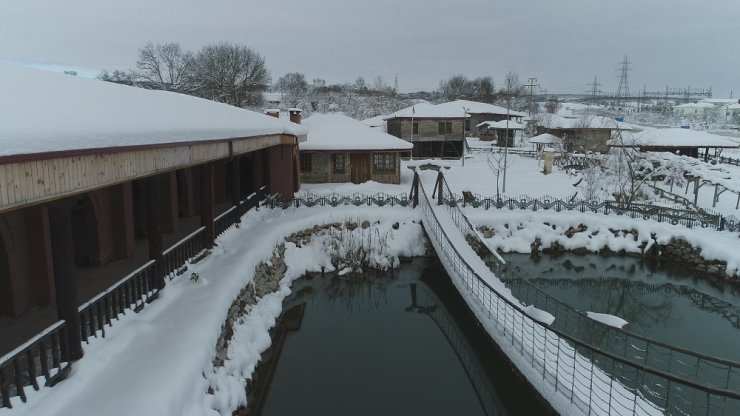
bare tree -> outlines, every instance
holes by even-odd
[[[487,154],[487,163],[491,171],[496,177],[496,195],[498,200],[500,194],[500,178],[501,174],[513,164],[513,158],[506,159],[504,152],[492,152]]]
[[[190,53],[183,53],[179,44],[175,43],[159,44],[147,43],[144,48],[139,50],[139,56],[137,60],[137,70],[135,73],[136,78],[143,87],[148,88],[183,92],[185,90],[184,82],[188,72],[192,61]]]
[[[279,78],[275,85],[278,90],[284,93],[284,99],[289,106],[296,106],[305,99],[308,92],[308,84],[303,74],[295,72],[293,73],[289,73]]]
[[[520,109],[526,108],[527,100],[525,94],[525,88],[520,82],[518,74],[514,71],[508,71],[505,77],[503,86],[500,90],[498,96],[498,101],[505,103],[507,108]]]
[[[267,90],[270,83],[270,74],[266,67],[264,58],[256,51],[243,45],[222,43],[215,45],[207,45],[195,54],[192,60],[190,75],[188,80],[193,89],[193,93],[198,96],[222,102],[239,107],[256,106],[262,104],[262,93]]]

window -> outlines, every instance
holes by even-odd
[[[312,168],[312,154],[310,153],[300,153],[300,170],[302,173],[311,172]]]
[[[414,122],[413,125],[413,134],[418,136],[419,130],[418,122]]]
[[[332,166],[332,172],[334,173],[341,174],[345,173],[345,154],[331,154]]]
[[[450,122],[439,122],[438,129],[438,134],[451,134],[452,132],[452,123]]]
[[[373,169],[375,173],[391,173],[395,172],[395,167],[396,163],[395,154],[389,153],[377,153],[373,155]]]

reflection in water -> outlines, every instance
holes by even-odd
[[[316,277],[294,282],[293,294],[284,304],[284,316],[295,312],[294,305],[302,305],[299,324],[294,318],[290,331],[274,330],[275,334],[284,334],[284,341],[274,340],[269,364],[260,366],[257,384],[264,383],[262,399],[250,402],[251,409],[241,414],[281,415],[286,414],[318,415],[349,414],[355,415],[402,414],[446,415],[451,414],[479,415],[546,414],[550,411],[539,403],[533,391],[512,372],[510,363],[499,353],[457,294],[436,258],[415,259],[392,273],[375,273],[359,281]],[[263,375],[263,366],[272,374]]]
[[[733,360],[740,360],[740,351],[736,347],[740,342],[740,297],[734,288],[717,284],[694,276],[688,270],[667,265],[648,264],[632,258],[606,258],[596,255],[578,256],[569,254],[555,257],[540,257],[536,262],[527,255],[507,255],[508,268],[516,268],[516,275],[526,278],[552,296],[573,306],[582,311],[590,311],[616,315],[628,321],[626,330],[668,343]],[[506,280],[515,293],[524,289],[523,282],[515,278]]]

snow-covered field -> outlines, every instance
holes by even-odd
[[[249,377],[259,359],[259,355],[270,343],[268,331],[279,314],[282,300],[290,291],[290,282],[308,270],[317,270],[328,261],[323,246],[288,247],[286,254],[288,269],[278,291],[263,298],[236,329],[233,341],[244,348],[232,350],[224,367],[214,370],[212,364],[216,341],[230,305],[241,289],[252,281],[256,265],[272,257],[274,249],[290,234],[315,225],[362,218],[374,222],[394,236],[386,248],[391,255],[419,255],[423,247],[419,223],[421,211],[398,207],[349,207],[250,211],[239,229],[233,228],[223,234],[211,255],[190,269],[201,276],[196,284],[183,276],[168,283],[158,299],[138,314],[128,313],[106,331],[106,339],[93,339],[85,348],[85,357],[74,365],[70,377],[53,388],[42,388],[38,393],[28,389],[29,401],[11,410],[0,408],[0,415],[82,415],[95,414],[118,415],[146,414],[167,415],[194,415],[217,414],[216,408],[227,414],[245,401],[244,379]],[[489,243],[505,251],[528,252],[534,238],[555,240],[565,238],[547,230],[544,221],[563,229],[585,223],[590,231],[603,230],[596,235],[587,232],[561,243],[566,246],[621,249],[636,251],[642,241],[665,241],[675,235],[701,247],[706,257],[728,261],[728,270],[737,272],[740,268],[740,258],[735,254],[740,247],[737,234],[685,228],[662,223],[595,214],[466,209],[474,224],[500,227]],[[300,193],[372,194],[380,192],[396,195],[410,192],[413,173],[409,167],[432,163],[443,166],[448,183],[455,193],[466,190],[484,195],[496,195],[495,179],[484,154],[472,154],[466,158],[464,168],[461,161],[403,161],[401,185],[372,183],[304,185]],[[571,196],[579,189],[573,185],[580,178],[554,167],[554,173],[543,175],[536,159],[511,155],[512,162],[507,173],[506,195],[553,196],[563,198]],[[609,227],[638,230],[638,239],[610,237]],[[389,226],[396,222],[403,224],[397,231]],[[206,394],[210,387],[215,387],[215,394]]]

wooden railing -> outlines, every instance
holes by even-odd
[[[113,319],[118,319],[119,315],[124,314],[126,310],[131,309],[137,312],[158,295],[158,289],[154,281],[155,277],[155,261],[151,260],[87,302],[80,306],[78,310],[80,315],[81,339],[87,342],[90,336],[97,337],[99,332],[105,338],[105,325],[111,326]]]
[[[19,397],[22,402],[26,402],[27,398],[24,388],[31,386],[36,390],[40,389],[39,379],[43,377],[45,385],[52,386],[59,380],[63,379],[69,371],[70,363],[68,357],[67,333],[68,329],[65,321],[58,321],[11,352],[0,358],[0,407],[12,408],[11,398]]]
[[[70,368],[69,351],[67,331],[79,330],[82,341],[88,342],[90,337],[105,337],[105,327],[110,325],[128,310],[139,312],[144,306],[157,298],[159,291],[158,281],[163,277],[173,278],[184,272],[186,263],[206,254],[209,243],[205,227],[201,227],[164,251],[161,264],[151,260],[90,300],[79,306],[80,328],[68,328],[66,321],[59,321],[6,355],[0,358],[0,407],[12,407],[12,398],[17,397],[24,403],[27,398],[23,387],[32,386],[36,390],[40,389],[39,378],[44,376],[46,385],[50,386],[67,376]],[[217,237],[240,220],[242,216],[266,198],[269,191],[269,187],[264,187],[214,219],[214,232]]]

